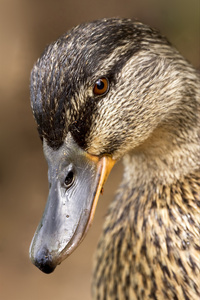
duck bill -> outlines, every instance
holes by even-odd
[[[59,264],[68,256],[73,252],[83,239],[92,223],[98,199],[104,184],[115,162],[110,156],[104,156],[100,157],[91,155],[80,149],[70,135],[65,141],[64,145],[57,150],[52,150],[44,141],[44,152],[48,163],[49,171],[49,178],[50,186],[48,199],[42,219],[34,235],[30,248],[30,257],[33,263],[42,271],[46,273],[51,273],[55,268]],[[70,185],[68,178],[66,186],[66,177],[71,179]]]

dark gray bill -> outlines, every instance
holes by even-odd
[[[115,162],[110,156],[103,156],[101,157],[90,155],[81,149],[69,134],[63,145],[56,151],[51,148],[44,142],[44,153],[47,160],[49,169],[48,173],[49,181],[49,194],[48,199],[42,219],[36,231],[30,247],[30,257],[33,263],[41,270],[46,273],[51,273],[55,268],[59,264],[79,245],[86,233],[93,220],[94,214],[98,199],[104,183]]]

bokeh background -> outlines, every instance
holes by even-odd
[[[68,300],[91,299],[90,290],[92,259],[102,226],[103,221],[108,205],[121,178],[122,168],[120,164],[115,167],[104,189],[104,194],[100,199],[93,225],[84,241],[78,249],[50,275],[43,274],[30,263],[28,255],[29,245],[44,208],[48,192],[47,173],[47,166],[43,156],[41,143],[38,137],[29,102],[29,75],[33,64],[40,55],[47,44],[53,41],[71,27],[83,22],[105,17],[117,16],[135,18],[160,29],[190,62],[196,67],[200,68],[200,0],[194,0],[92,0],[0,0],[0,300],[34,300],[53,299]]]

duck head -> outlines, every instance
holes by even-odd
[[[171,124],[172,116],[176,115],[177,107],[182,107],[181,103],[182,99],[181,92],[186,86],[180,75],[178,64],[174,62],[174,56],[179,57],[177,51],[171,47],[167,40],[156,31],[143,24],[129,20],[113,19],[104,19],[76,27],[48,46],[33,68],[31,75],[31,105],[41,139],[43,143],[44,154],[48,163],[49,196],[43,216],[34,236],[30,249],[30,256],[33,263],[45,273],[51,273],[81,242],[92,222],[98,198],[104,183],[115,162],[132,149],[136,148],[143,144],[149,137],[155,129],[164,124]],[[181,86],[177,93],[177,85]],[[176,101],[173,99],[176,92]]]

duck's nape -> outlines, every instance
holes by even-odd
[[[31,104],[48,163],[50,188],[48,201],[43,218],[36,232],[31,246],[30,253],[33,263],[46,273],[52,272],[56,266],[74,250],[82,240],[91,223],[98,198],[105,180],[114,163],[123,157],[125,166],[123,180],[118,193],[111,205],[105,222],[103,234],[98,247],[93,287],[94,299],[147,299],[198,299],[200,295],[198,284],[199,265],[197,256],[200,249],[199,241],[200,165],[200,75],[159,32],[143,24],[125,19],[104,19],[76,27],[48,47],[33,68],[31,79]],[[184,240],[185,246],[179,241]]]

